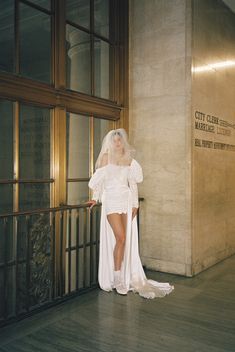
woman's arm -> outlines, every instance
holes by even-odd
[[[108,155],[106,154],[104,154],[101,161],[101,167],[96,170],[92,176],[88,184],[89,188],[92,189],[92,199],[87,202],[86,204],[90,205],[90,209],[92,209],[93,206],[97,204],[98,201],[101,201],[101,197],[103,192],[104,170],[103,167],[107,165],[108,159]]]
[[[90,210],[97,204],[97,201],[95,200],[89,200],[83,204],[88,205]]]
[[[129,176],[128,182],[129,180],[129,186],[131,191],[132,197],[132,218],[133,218],[137,215],[139,206],[138,195],[138,188],[137,183],[139,183],[143,181],[143,174],[142,169],[140,165],[137,161],[133,159],[131,164]]]

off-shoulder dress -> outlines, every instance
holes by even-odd
[[[138,208],[138,190],[137,183],[143,182],[143,173],[140,164],[133,158],[130,165],[124,166],[113,164],[108,164],[96,170],[89,182],[89,186],[93,191],[93,195],[92,199],[102,203],[100,230],[100,241],[99,260],[98,279],[101,289],[108,291],[112,291],[114,287],[114,261],[113,252],[116,242],[114,234],[110,225],[107,219],[107,215],[113,213],[127,213],[126,237],[123,262],[121,268],[121,276],[127,291],[132,291],[138,293],[141,297],[149,298],[162,297],[173,291],[174,287],[168,283],[161,283],[153,280],[147,279],[140,260],[138,242],[138,234],[137,221],[136,216],[132,221],[132,207]]]

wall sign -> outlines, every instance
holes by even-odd
[[[225,150],[230,151],[235,151],[235,145],[231,144],[231,136],[232,138],[234,133],[235,127],[235,123],[231,123],[217,116],[211,115],[197,110],[194,114],[194,128],[196,139],[195,137],[194,144],[195,146],[204,148]],[[211,136],[208,140],[206,137],[210,135]],[[202,137],[205,133],[205,139]]]

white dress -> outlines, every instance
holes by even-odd
[[[109,164],[96,170],[89,182],[89,186],[93,191],[93,195],[92,199],[101,201],[102,205],[100,229],[100,245],[99,260],[98,279],[101,289],[111,292],[114,287],[114,261],[113,252],[116,242],[114,234],[110,225],[107,219],[107,215],[113,213],[127,213],[127,223],[124,256],[121,268],[121,276],[127,291],[131,291],[138,292],[140,296],[147,298],[163,297],[171,292],[175,288],[168,283],[162,283],[152,280],[147,279],[140,260],[138,244],[138,233],[136,217],[132,220],[132,207],[138,207],[138,192],[137,183],[142,182],[143,178],[142,168],[136,160],[133,158],[130,166],[122,166]]]

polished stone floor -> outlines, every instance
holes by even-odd
[[[233,256],[205,271],[194,278],[187,278],[174,275],[152,272],[147,272],[148,277],[161,281],[167,281],[175,285],[175,290],[169,296],[153,300],[145,300],[136,294],[131,293],[126,296],[120,296],[114,292],[108,293],[97,290],[71,300],[70,301],[0,330],[0,352],[37,352],[41,351],[52,352],[96,351],[135,352],[163,352],[167,351],[176,352],[208,352],[235,351],[235,256]]]

